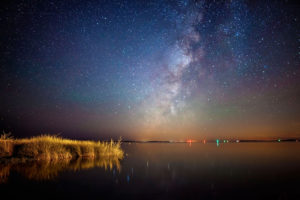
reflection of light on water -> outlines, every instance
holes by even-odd
[[[131,176],[127,175],[126,179],[129,184],[130,181],[130,177]]]
[[[132,167],[131,169],[131,173],[127,173],[126,178],[127,183],[129,183],[133,176],[134,169]]]
[[[116,156],[114,157],[105,157],[93,159],[82,159],[82,158],[75,160],[46,161],[31,161],[14,163],[9,161],[5,163],[0,164],[0,182],[6,182],[9,175],[11,171],[15,171],[19,173],[25,177],[29,179],[36,180],[49,180],[54,178],[58,176],[60,172],[67,171],[76,171],[98,167],[103,168],[106,170],[113,170],[114,174],[116,168],[120,173],[121,167],[119,158]]]
[[[10,173],[10,166],[4,166],[2,167],[1,165],[0,170],[1,168],[0,173],[0,183],[4,183],[7,182],[8,177]]]

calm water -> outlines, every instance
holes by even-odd
[[[218,147],[212,143],[206,144],[194,143],[190,146],[189,144],[155,144],[151,143],[141,144],[123,144],[126,156],[123,161],[113,160],[80,160],[69,163],[29,163],[17,166],[1,165],[0,170],[1,181],[0,186],[0,193],[2,197],[7,195],[12,198],[42,198],[47,197],[97,199],[300,199],[300,143],[232,143],[222,144]]]

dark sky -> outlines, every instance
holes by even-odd
[[[25,0],[23,1],[1,1],[0,18],[0,128],[18,137],[50,133],[75,138],[117,138],[121,136],[125,139],[155,139],[184,140],[188,138],[198,139],[222,137],[249,138],[300,137],[300,5],[287,1],[274,1],[270,2],[258,1],[177,1],[140,1],[99,1]]]

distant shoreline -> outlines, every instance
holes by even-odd
[[[234,139],[219,139],[219,143],[242,143],[257,142],[257,143],[264,142],[300,142],[300,138],[296,139],[274,139],[258,140],[246,139],[242,140]],[[190,141],[162,141],[156,140],[144,141],[126,140],[121,142],[123,143],[216,143],[216,140],[205,140],[205,142],[204,141],[204,140],[188,142]],[[223,141],[225,140],[225,142]]]

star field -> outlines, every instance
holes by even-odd
[[[0,125],[3,130],[10,131],[17,136],[25,136],[43,133],[55,133],[80,138],[116,138],[120,136],[127,139],[170,139],[179,140],[224,137],[245,138],[298,137],[300,128],[300,96],[299,5],[288,1],[265,2],[261,1],[73,1],[16,1],[2,2],[0,9],[0,94]]]

